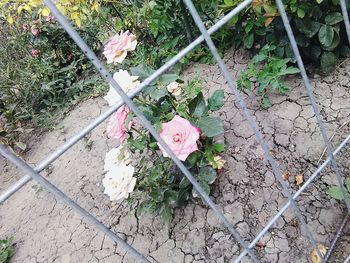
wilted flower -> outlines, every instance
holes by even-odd
[[[56,22],[55,21],[55,17],[53,15],[49,15],[46,17],[46,21],[50,23]]]
[[[185,161],[188,156],[193,152],[198,150],[197,141],[200,135],[200,129],[194,126],[187,120],[177,115],[169,122],[162,124],[162,130],[160,134],[161,138],[167,143],[170,148],[174,153],[180,160]],[[161,147],[159,143],[158,145],[163,153],[163,157],[169,157],[165,150]]]
[[[212,161],[214,162],[210,161],[210,165],[212,165],[214,169],[216,169],[221,170],[226,162],[221,156],[217,155],[218,156],[214,156],[214,161]]]
[[[114,73],[113,78],[126,93],[132,90],[138,85],[141,83],[137,80],[139,76],[130,76],[130,74],[125,70],[118,70],[120,71]],[[110,85],[110,88],[107,94],[104,98],[108,103],[109,106],[112,106],[116,104],[120,101],[121,101],[121,98],[116,90]]]
[[[108,172],[109,171],[115,166],[118,165],[116,166],[123,164],[128,165],[130,162],[130,153],[127,148],[122,145],[120,146],[112,149],[108,152],[106,154],[105,158],[104,171]]]
[[[128,115],[130,111],[128,107],[123,106],[118,109],[118,111],[113,114],[110,119],[107,126],[107,133],[108,137],[118,140],[121,142],[124,142],[126,138],[126,131],[125,124]],[[132,124],[131,120],[128,125],[129,130],[130,129]]]
[[[108,64],[112,63],[116,64],[118,63],[122,63],[126,56],[127,56],[127,52],[130,51],[135,50],[137,43],[136,36],[131,33],[128,31],[124,32],[122,31],[113,37],[112,37],[110,41],[105,45],[103,54],[107,58],[107,62]]]
[[[32,48],[31,53],[32,56],[34,57],[38,57],[40,55],[40,51],[38,49]]]
[[[74,58],[74,54],[70,52],[67,56],[67,60],[70,61]]]
[[[29,30],[29,25],[27,23],[23,23],[22,26],[22,30],[26,32],[27,31]]]
[[[36,36],[36,37],[40,35],[40,29],[35,26],[34,25],[31,29],[31,33],[35,36]]]
[[[132,192],[136,184],[136,178],[133,177],[134,171],[134,167],[130,165],[120,164],[121,165],[116,165],[112,167],[103,180],[102,183],[104,187],[104,193],[108,195],[111,201],[116,201],[120,199],[125,198]]]
[[[179,83],[177,82],[171,82],[167,87],[167,89],[171,94],[175,96],[179,96],[181,93],[181,88]]]

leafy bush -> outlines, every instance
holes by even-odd
[[[299,72],[298,68],[291,66],[287,66],[291,59],[287,58],[282,59],[273,55],[276,48],[276,46],[265,45],[259,52],[259,53],[252,58],[248,65],[248,70],[242,72],[237,81],[237,85],[240,90],[252,90],[253,83],[257,84],[256,94],[260,99],[260,103],[263,108],[267,108],[271,106],[269,95],[272,92],[277,92],[283,94],[287,93],[290,90],[286,86],[283,80],[283,77],[290,74],[294,74]]]
[[[169,124],[178,118],[196,131],[187,131],[182,128],[172,127],[178,129],[178,135],[171,135],[185,142],[193,137],[195,132],[199,135],[192,143],[193,148],[183,155],[175,150],[170,146],[174,152],[197,179],[207,194],[210,194],[210,185],[217,179],[217,170],[221,169],[225,162],[219,155],[225,148],[225,144],[214,141],[214,137],[224,132],[222,121],[218,118],[209,116],[223,106],[224,94],[223,90],[216,90],[210,98],[206,101],[202,93],[203,85],[198,79],[194,79],[187,83],[183,83],[177,74],[172,73],[164,75],[157,81],[152,84],[140,95],[133,100],[147,118],[158,130],[165,141],[166,139],[164,123]],[[134,175],[136,188],[142,195],[132,195],[128,198],[131,203],[138,202],[137,209],[138,216],[144,213],[153,213],[161,215],[166,224],[170,224],[174,208],[185,204],[192,196],[198,198],[198,194],[193,188],[189,181],[160,147],[146,129],[140,127],[130,111],[121,109],[129,115],[124,117],[125,122],[124,126],[127,132],[126,137],[120,135],[121,146],[112,150],[120,151],[118,158],[122,164],[117,164],[117,171],[124,168],[126,163],[129,169],[135,169]],[[138,76],[141,81],[155,70],[143,65],[131,69],[132,75]],[[105,192],[113,200],[115,196],[122,196],[118,191],[114,193],[111,188],[109,180],[113,180],[114,172],[108,172],[103,182],[106,188]],[[120,133],[113,127],[111,137]],[[116,122],[116,117],[112,116],[110,123]],[[181,152],[187,146],[183,145],[179,151]],[[133,164],[129,164],[131,159],[136,160]],[[107,134],[111,134],[108,127]],[[191,138],[185,138],[186,134]],[[110,167],[116,164],[106,165]]]
[[[165,75],[162,80],[153,86],[144,93],[146,101],[138,102],[141,109],[156,127],[161,131],[161,124],[170,121],[177,114],[181,117],[189,121],[201,129],[202,135],[198,143],[199,147],[199,151],[193,152],[186,160],[185,165],[192,172],[206,192],[210,194],[210,186],[215,180],[217,176],[216,169],[221,168],[220,163],[217,158],[218,154],[225,150],[225,145],[221,143],[215,143],[214,137],[223,133],[223,125],[221,120],[210,116],[212,112],[218,110],[223,104],[224,95],[222,90],[217,90],[206,102],[201,91],[203,87],[199,81],[195,79],[188,83],[181,85],[181,95],[175,96],[166,91],[166,86],[170,84],[170,79]],[[152,155],[145,155],[137,167],[138,171],[137,178],[137,189],[145,193],[142,201],[138,207],[138,213],[141,214],[145,212],[157,213],[161,214],[166,223],[170,223],[172,212],[172,208],[182,205],[189,199],[192,193],[193,197],[197,197],[198,195],[189,182],[169,158],[165,158],[159,154],[159,149],[154,139],[147,134],[133,136],[128,142],[128,147],[134,150],[138,150],[140,154],[150,148]]]
[[[45,124],[47,119],[54,110],[63,108],[70,105],[80,97],[93,90],[98,79],[90,69],[90,65],[85,57],[66,33],[52,17],[41,17],[36,13],[31,14],[35,19],[25,15],[12,25],[2,22],[1,26],[2,34],[2,42],[7,44],[0,46],[0,80],[1,84],[0,97],[0,112],[6,121],[0,122],[0,140],[10,145],[16,142],[16,134],[23,132],[24,123],[31,121],[35,126]],[[96,50],[100,47],[101,42],[96,36],[98,30],[93,21],[79,32],[91,47]],[[16,143],[24,149],[23,143]]]
[[[0,263],[8,263],[13,255],[14,251],[13,247],[12,246],[12,239],[0,239]]]
[[[110,6],[114,8],[114,12],[119,19],[117,22],[117,31],[123,28],[127,28],[136,34],[139,40],[143,45],[136,51],[133,63],[141,61],[153,67],[158,67],[176,54],[180,50],[188,44],[188,38],[194,38],[198,33],[197,27],[193,23],[181,1],[174,0],[166,1],[159,0],[147,1],[131,0],[133,1],[119,1],[112,4],[106,5],[106,7]],[[217,13],[218,1],[202,0],[200,1],[194,1],[203,19],[207,25],[212,25]],[[183,59],[182,63],[192,59],[203,62],[208,62],[212,61],[208,51],[207,47],[204,45],[196,48],[187,59]],[[191,31],[186,32],[186,22]]]
[[[285,0],[284,3],[298,46],[305,61],[320,66],[323,71],[328,72],[334,69],[337,59],[341,56],[345,56],[349,54],[349,49],[346,37],[346,33],[340,7],[338,0],[303,1],[294,0]],[[274,1],[262,1],[258,0],[253,2],[252,6],[231,21],[234,26],[234,31],[239,37],[235,38],[235,42],[237,46],[242,45],[246,48],[259,48],[267,43],[276,46],[272,54],[278,57],[294,59],[292,51],[283,25],[282,20],[279,16],[278,9]],[[233,8],[241,1],[233,0],[225,0],[225,4],[221,6],[223,13]]]

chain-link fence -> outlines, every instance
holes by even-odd
[[[104,225],[43,177],[39,173],[105,120],[120,107],[125,104],[131,109],[145,127],[165,150],[174,162],[191,183],[218,218],[227,228],[233,237],[243,248],[241,254],[231,262],[239,262],[248,254],[253,262],[260,262],[253,249],[258,242],[290,206],[298,218],[311,244],[315,249],[322,262],[326,262],[348,218],[347,214],[332,244],[328,253],[324,256],[319,249],[313,235],[295,201],[303,192],[319,175],[327,165],[331,164],[343,194],[348,213],[350,213],[350,205],[348,195],[343,183],[343,178],[334,156],[350,141],[350,134],[334,151],[328,139],[319,109],[301,58],[282,0],[276,0],[277,5],[295,57],[320,130],[328,153],[328,157],[293,196],[282,176],[281,172],[270,152],[267,144],[235,84],[234,80],[228,71],[227,67],[218,52],[210,36],[240,12],[251,4],[253,0],[245,0],[208,30],[204,26],[198,13],[191,0],[183,1],[200,31],[201,35],[175,56],[146,79],[134,90],[128,94],[124,92],[101,62],[70,24],[68,20],[59,11],[51,0],[43,0],[59,22],[90,60],[104,79],[116,90],[123,100],[102,114],[83,130],[54,151],[50,156],[33,168],[16,156],[8,149],[4,145],[0,145],[0,154],[22,169],[27,174],[0,195],[0,203],[2,203],[32,179],[36,181],[79,214],[90,222],[97,228],[141,262],[150,262],[143,255]],[[249,243],[243,241],[236,229],[224,215],[219,208],[205,192],[195,178],[185,166],[176,156],[162,139],[159,134],[134,103],[131,99],[173,66],[204,40],[207,44],[229,87],[255,135],[263,150],[266,161],[272,169],[274,175],[282,187],[284,195],[288,198],[287,202],[253,240]],[[340,0],[340,2],[348,38],[350,42],[350,25],[345,0]],[[350,255],[346,261],[350,263]]]

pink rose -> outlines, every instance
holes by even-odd
[[[38,57],[40,55],[40,51],[37,49],[33,48],[31,51],[31,55],[34,57]]]
[[[121,142],[124,142],[126,138],[126,133],[125,122],[130,111],[128,107],[123,106],[118,109],[118,111],[113,114],[110,119],[107,126],[107,133],[108,137],[118,140]],[[129,130],[131,127],[132,123],[130,120],[129,125]]]
[[[180,160],[185,161],[188,156],[193,152],[198,150],[197,141],[200,136],[200,129],[194,126],[187,120],[181,117],[176,115],[170,122],[164,123],[162,125],[162,130],[160,134],[161,138],[167,143],[170,148],[174,153]],[[164,157],[169,157],[169,156],[158,142],[158,145],[162,151]]]
[[[120,63],[124,60],[127,55],[127,52],[130,51],[135,50],[137,43],[136,36],[131,33],[128,31],[125,32],[121,31],[120,33],[111,38],[111,40],[105,45],[103,54],[106,58],[108,64],[113,63],[115,64]]]
[[[39,28],[38,28],[34,26],[31,28],[31,32],[34,36],[38,37],[36,36],[39,36],[40,32]]]

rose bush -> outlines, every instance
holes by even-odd
[[[203,83],[195,78],[185,84],[174,71],[161,76],[158,80],[153,82],[136,97],[132,100],[158,131],[160,135],[176,156],[180,159],[196,178],[205,191],[209,194],[211,185],[217,177],[217,171],[223,168],[225,161],[219,154],[225,150],[225,144],[215,142],[215,137],[224,132],[222,122],[219,118],[210,116],[212,112],[219,110],[224,102],[224,94],[222,90],[216,90],[209,99],[205,99],[202,93]],[[164,149],[154,139],[146,129],[142,128],[133,114],[126,106],[122,106],[110,118],[107,125],[107,136],[113,139],[119,146],[110,150],[106,155],[104,169],[106,174],[103,180],[104,192],[113,201],[121,200],[126,197],[131,205],[136,204],[138,214],[141,215],[145,212],[161,214],[167,225],[171,222],[173,208],[186,203],[192,196],[197,198],[198,194],[189,182],[174,164]],[[134,90],[140,82],[147,78],[155,70],[145,65],[141,65],[129,69],[131,73],[125,70],[118,70],[113,77],[122,89],[126,92]],[[110,106],[114,105],[121,100],[119,94],[111,86],[105,98]],[[131,194],[133,189],[137,190],[138,194]],[[122,32],[116,36],[123,36]],[[106,59],[111,61],[112,57]]]

